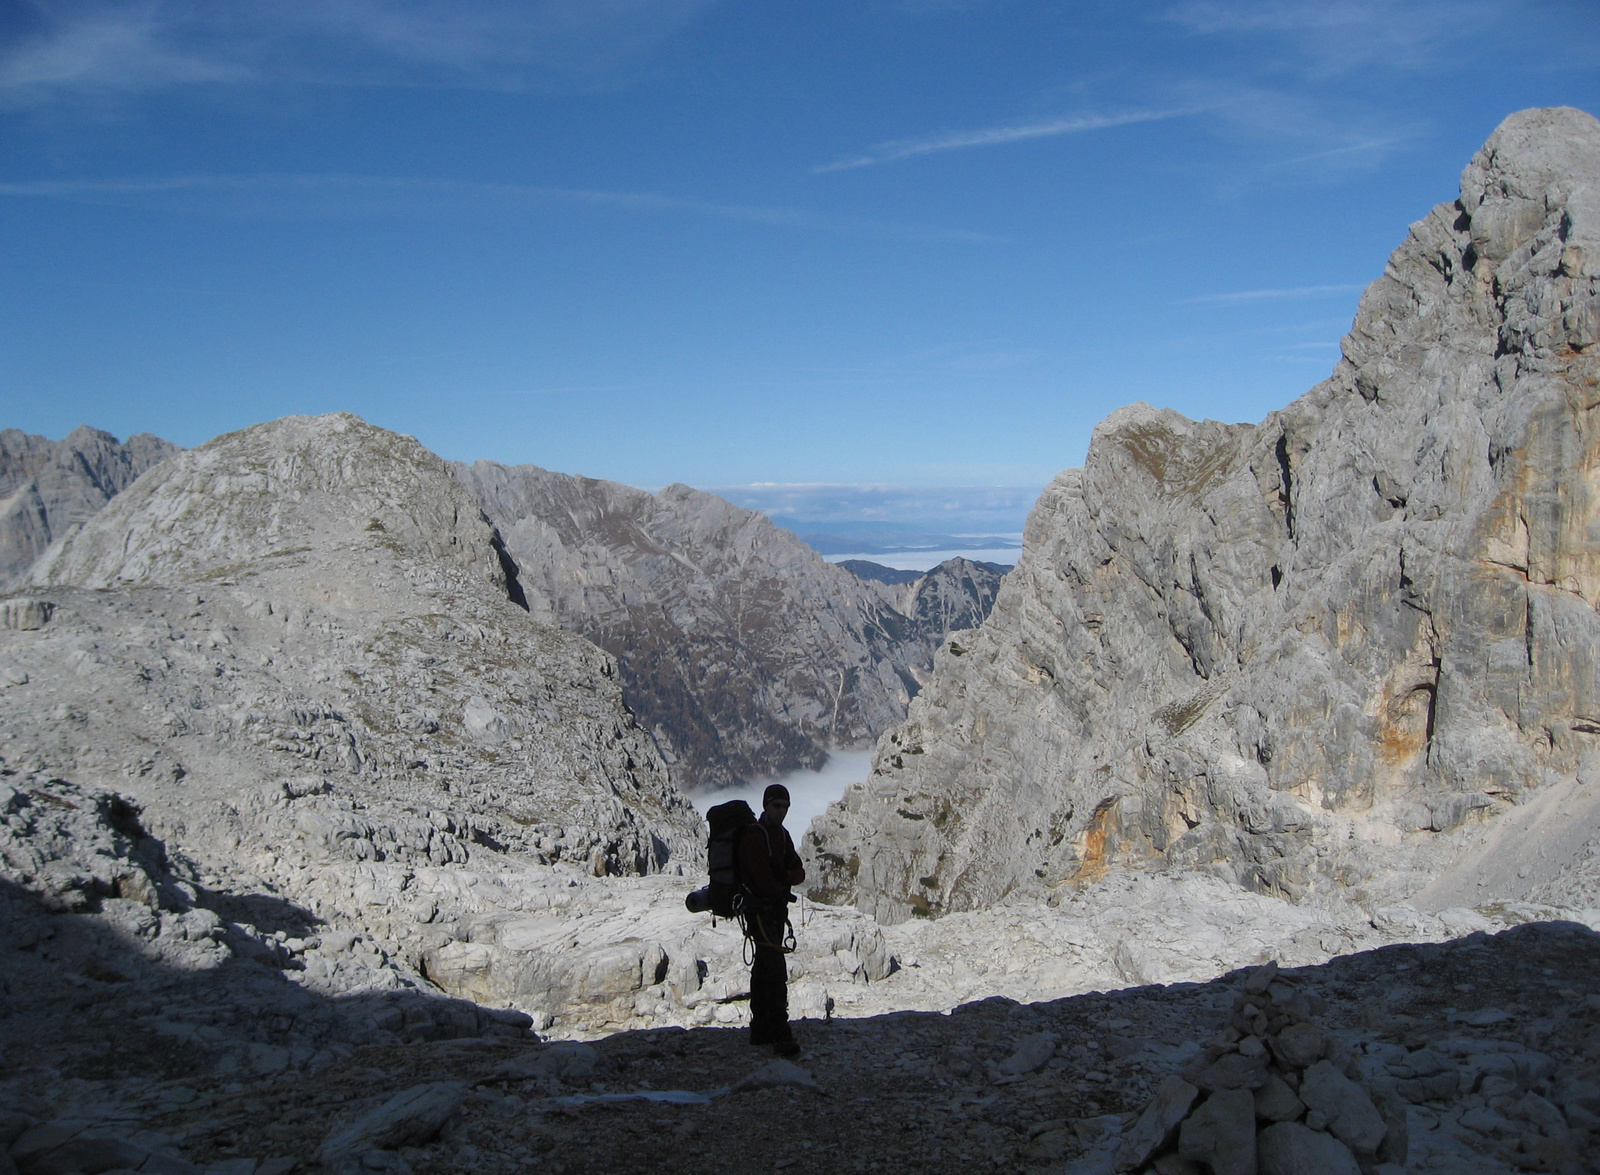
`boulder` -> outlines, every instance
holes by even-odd
[[[1362,1175],[1360,1166],[1349,1148],[1339,1140],[1329,1134],[1312,1130],[1298,1123],[1284,1122],[1267,1127],[1258,1134],[1258,1175]]]
[[[1287,1026],[1269,1040],[1272,1052],[1280,1064],[1287,1068],[1302,1069],[1319,1060],[1324,1055],[1325,1045],[1321,1032],[1309,1023],[1296,1023]]]
[[[1329,1131],[1358,1155],[1373,1156],[1387,1133],[1387,1125],[1366,1091],[1339,1071],[1326,1059],[1309,1066],[1301,1080],[1297,1094],[1310,1110],[1326,1115]]]
[[[1270,1122],[1292,1121],[1299,1118],[1305,1111],[1305,1105],[1281,1077],[1274,1073],[1269,1073],[1265,1081],[1254,1093],[1257,1117]]]
[[[1204,1163],[1214,1175],[1257,1175],[1255,1098],[1248,1089],[1231,1089],[1214,1092],[1182,1124],[1179,1137],[1179,1153],[1182,1158]]]
[[[1018,1076],[1041,1069],[1054,1055],[1058,1038],[1053,1033],[1042,1033],[1020,1040],[1012,1054],[996,1066],[997,1071],[1004,1076]]]
[[[348,1124],[329,1133],[318,1152],[319,1161],[330,1166],[350,1155],[371,1150],[387,1150],[420,1143],[432,1138],[458,1109],[466,1093],[466,1086],[459,1082],[437,1082],[413,1086],[396,1094]]]
[[[569,1041],[550,1044],[531,1056],[520,1057],[506,1063],[500,1072],[503,1077],[510,1080],[556,1081],[570,1083],[585,1081],[594,1075],[599,1059],[599,1053],[592,1045]]]
[[[1199,1093],[1195,1086],[1174,1075],[1166,1078],[1134,1124],[1124,1135],[1115,1157],[1115,1171],[1122,1172],[1136,1169],[1167,1144],[1189,1111]]]
[[[1256,1089],[1263,1085],[1267,1078],[1267,1057],[1259,1052],[1253,1056],[1247,1056],[1242,1053],[1227,1053],[1201,1071],[1195,1082],[1201,1090]]]
[[[54,603],[48,600],[24,597],[0,601],[0,628],[25,631],[42,629],[51,619],[55,608]]]
[[[752,1092],[765,1089],[789,1087],[820,1094],[824,1092],[809,1072],[788,1060],[779,1058],[758,1067],[730,1087],[729,1093]]]

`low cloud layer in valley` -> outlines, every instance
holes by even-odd
[[[744,799],[758,815],[762,812],[764,791],[770,783],[784,784],[791,795],[791,808],[785,825],[797,839],[830,804],[838,800],[848,786],[866,781],[873,755],[870,751],[843,751],[833,750],[820,770],[803,769],[769,779],[760,779],[733,787],[695,793],[691,798],[702,817],[711,806],[733,800]]]

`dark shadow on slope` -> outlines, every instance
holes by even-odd
[[[6,1080],[56,1069],[94,1078],[137,1077],[158,1081],[215,1073],[249,1075],[324,1067],[358,1044],[526,1034],[526,1016],[479,1008],[469,1002],[415,987],[332,997],[318,994],[285,976],[300,967],[297,959],[272,939],[268,927],[222,918],[223,912],[264,911],[280,926],[315,927],[314,915],[268,894],[239,897],[185,911],[156,911],[130,901],[109,898],[80,913],[57,912],[11,880],[0,878],[0,967],[11,1016],[0,1024]],[[162,920],[191,923],[192,940],[158,944],[156,929]],[[161,946],[191,959],[191,967],[150,957]],[[115,922],[89,917],[88,913],[106,913]]]
[[[509,600],[526,611],[530,610],[525,592],[519,578],[520,568],[505,546],[497,528],[495,528],[491,540],[491,544],[506,580],[507,595]],[[484,522],[489,522],[485,515]]]
[[[522,1152],[560,1158],[568,1172],[747,1170],[749,1138],[771,1138],[770,1160],[783,1159],[791,1171],[884,1170],[1051,1170],[1085,1151],[1075,1122],[1139,1113],[1163,1079],[1192,1065],[1230,1018],[1250,970],[1241,969],[1205,982],[1139,986],[1026,1005],[998,996],[960,1006],[950,1013],[900,1012],[863,1019],[797,1022],[802,1064],[824,1090],[822,1097],[793,1087],[727,1095],[701,1106],[634,1101],[558,1106],[550,1095],[653,1089],[708,1090],[731,1085],[771,1058],[734,1029],[627,1031],[594,1043],[595,1067],[573,1081],[553,1083],[483,1066],[475,1076],[493,1095],[455,1127],[451,1144],[488,1152],[509,1128]],[[1335,1065],[1356,1072],[1381,1071],[1395,1057],[1435,1049],[1461,1074],[1457,1095],[1418,1104],[1424,1125],[1498,1095],[1511,1107],[1532,1094],[1580,1122],[1600,1107],[1596,1039],[1600,996],[1600,936],[1578,923],[1541,922],[1441,943],[1392,945],[1282,972],[1281,982],[1306,996]],[[1547,1169],[1519,1141],[1484,1136],[1475,1151],[1529,1169]],[[1015,1059],[1044,1034],[1052,1038],[1053,1054],[1036,1068]],[[1460,1130],[1434,1140],[1455,1147]]]
[[[311,911],[270,890],[228,894],[205,889],[175,873],[162,843],[142,830],[136,809],[120,796],[55,780],[23,779],[8,771],[0,782],[0,815],[6,820],[5,864],[15,877],[0,877],[0,972],[9,1016],[0,1021],[0,1077],[19,1093],[41,1096],[63,1077],[143,1082],[315,1072],[364,1044],[484,1036],[528,1038],[529,1018],[518,1013],[491,1010],[420,987],[384,963],[377,946],[349,933],[332,931]],[[289,979],[285,972],[304,971],[310,949],[323,972],[318,987],[361,986],[360,994],[327,996]],[[347,960],[356,983],[339,978]]]

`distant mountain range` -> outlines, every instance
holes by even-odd
[[[925,487],[872,484],[768,484],[698,487],[747,509],[759,511],[775,522],[798,533],[819,533],[860,537],[880,537],[856,532],[855,524],[898,528],[916,535],[1016,535],[1022,531],[1040,487],[988,486]],[[903,542],[908,536],[894,535],[890,541]]]
[[[953,558],[924,573],[860,575],[828,563],[810,546],[762,515],[684,485],[667,486],[658,493],[526,466],[479,462],[455,470],[500,532],[534,614],[588,638],[617,657],[625,699],[666,756],[675,780],[690,787],[710,787],[822,765],[832,747],[866,746],[904,717],[908,703],[928,677],[935,651],[951,633],[983,622],[1005,569]],[[884,524],[859,524],[881,535],[907,532]],[[843,552],[860,551],[859,540],[850,539]]]
[[[849,559],[839,561],[836,565],[849,571],[861,579],[893,586],[910,584],[932,573],[913,570],[902,570],[866,560]],[[987,562],[964,560],[951,560],[950,563],[966,562],[979,569],[1000,576],[1011,570],[1011,566]]]
[[[973,541],[890,523],[847,523],[808,545],[758,513],[682,485],[656,493],[526,466],[504,467],[482,462],[453,469],[503,538],[507,592],[539,619],[589,638],[617,659],[626,704],[655,738],[677,782],[687,786],[717,786],[823,764],[832,747],[863,746],[900,721],[931,669],[933,654],[950,632],[975,626],[988,614],[1005,568],[953,558],[926,572],[902,573],[871,565],[853,571],[831,565],[818,554],[973,549]],[[141,475],[181,449],[146,434],[125,442],[85,426],[58,443],[7,428],[0,437],[0,580],[19,580],[51,543],[91,519]],[[984,547],[1011,543],[1005,538],[983,538]]]
[[[0,430],[0,583],[25,570],[50,543],[74,525],[84,523],[147,469],[180,450],[178,446],[149,434],[140,434],[123,443],[108,433],[82,425],[58,443],[11,428]]]
[[[771,518],[774,523],[797,534],[806,544],[824,556],[844,554],[890,554],[921,551],[988,550],[1021,549],[1019,535],[975,534],[957,535],[932,531],[899,523],[859,521],[824,521],[778,515]]]

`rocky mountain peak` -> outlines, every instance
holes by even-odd
[[[511,589],[495,532],[440,459],[411,438],[388,432],[344,412],[315,417],[292,416],[226,435],[185,453],[120,496],[83,528],[50,551],[31,572],[35,585],[103,588],[118,585],[176,583],[293,557],[306,550],[379,548],[466,569],[507,594]]]
[[[1577,110],[1526,111],[1507,120],[1465,170],[1461,197],[1417,222],[1364,296],[1332,377],[1256,426],[1193,420],[1139,403],[1115,412],[1095,432],[1083,470],[1065,472],[1043,493],[1028,522],[1024,553],[981,630],[947,644],[904,726],[881,741],[870,780],[820,819],[808,844],[826,895],[852,899],[887,921],[985,905],[1018,888],[1054,893],[1121,868],[1205,868],[1295,901],[1326,893],[1377,905],[1421,892],[1459,855],[1472,828],[1577,772],[1597,754],[1600,548],[1590,537],[1600,517],[1600,447],[1586,423],[1600,385],[1600,272],[1595,265],[1600,122]],[[1576,861],[1564,885],[1591,886]]]
[[[0,431],[0,584],[22,574],[54,538],[93,516],[105,503],[132,484],[142,473],[178,451],[179,447],[149,434],[139,434],[122,443],[109,433],[82,425],[58,443],[13,428]]]
[[[589,642],[541,623],[520,606],[496,533],[444,462],[410,439],[343,414],[285,418],[223,436],[159,465],[46,553],[30,572],[43,619],[0,651],[11,688],[0,692],[6,728],[23,734],[5,754],[61,776],[124,789],[159,811],[194,801],[221,811],[268,796],[290,795],[300,808],[274,842],[349,862],[458,863],[472,854],[572,862],[587,871],[640,873],[692,862],[700,852],[700,819],[668,781],[664,763],[622,702],[613,661]],[[227,847],[214,815],[190,821],[189,851],[203,856]],[[78,716],[78,727],[44,720],[40,705]],[[72,742],[65,731],[88,727],[96,736]],[[63,675],[62,662],[87,668]]]
[[[1565,245],[1575,244],[1574,237],[1595,240],[1600,221],[1600,122],[1585,112],[1569,107],[1524,110],[1506,119],[1462,173],[1460,206],[1471,223],[1471,239],[1477,256],[1497,266],[1548,227],[1554,227]],[[1552,226],[1553,214],[1561,223]]]

